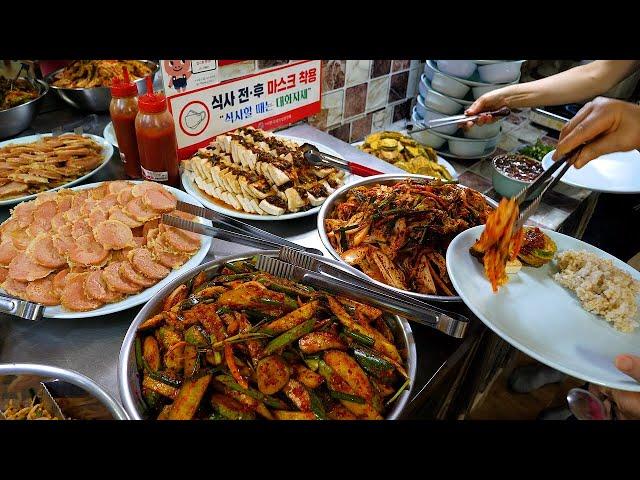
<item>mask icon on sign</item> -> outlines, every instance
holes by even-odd
[[[184,120],[187,127],[192,130],[195,130],[205,119],[206,112],[202,111],[201,112],[197,112],[193,110],[189,110],[185,116]]]

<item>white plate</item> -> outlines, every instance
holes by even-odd
[[[33,199],[38,195],[42,193],[55,191],[61,189],[70,187],[79,183],[89,178],[107,165],[113,155],[114,151],[113,146],[103,138],[95,135],[87,134],[82,134],[86,137],[89,137],[99,144],[103,147],[103,162],[90,172],[70,182],[55,188],[49,190],[45,190],[36,194],[32,194],[25,196],[0,201],[0,206],[11,205]],[[10,145],[16,145],[35,142],[45,137],[49,137],[53,134],[39,134],[22,137],[6,141],[0,142],[0,148]]]
[[[449,148],[447,143],[444,144],[448,146],[442,150],[442,148],[435,151],[438,153],[438,154],[457,159],[464,160],[472,160],[484,158],[493,154],[497,150],[497,145],[488,148],[479,156],[462,156],[456,155],[450,152]]]
[[[103,131],[103,135],[104,139],[111,143],[114,147],[118,147],[117,139],[115,133],[112,122],[109,122],[105,127]]]
[[[489,86],[494,85],[505,86],[518,83],[521,75],[519,74],[517,79],[512,82],[501,84],[497,84],[486,82],[481,81],[477,69],[472,76],[467,79],[462,78],[449,75],[444,73],[438,69],[436,63],[432,60],[427,60],[426,64],[430,66],[429,67],[445,76],[453,79],[459,82],[472,87],[476,87]]]
[[[97,309],[85,312],[72,312],[62,308],[62,306],[46,307],[44,311],[44,317],[70,319],[100,316],[118,312],[144,303],[150,299],[166,285],[183,272],[200,264],[207,254],[210,248],[212,242],[212,238],[201,235],[201,247],[180,269],[172,270],[169,275],[155,285],[135,295],[130,295],[121,301],[109,304]],[[191,196],[175,188],[169,186],[165,186],[168,190],[176,196],[178,200],[201,206],[203,205]],[[73,188],[73,190],[81,190],[94,188],[105,182],[98,182],[92,184],[84,185]],[[209,220],[198,218],[197,220],[208,225],[212,225]],[[133,183],[141,183],[138,181],[130,181]]]
[[[640,193],[640,152],[633,150],[626,152],[617,152],[604,155],[591,161],[580,169],[570,168],[560,181],[571,186],[588,189],[594,191],[610,193],[623,193],[627,194]],[[555,150],[546,154],[542,161],[542,165],[545,171],[554,163],[551,158]]]
[[[455,169],[448,161],[441,157],[442,156],[437,155],[437,163],[445,167],[448,172],[449,172],[453,179],[458,179],[459,175]],[[364,141],[355,142],[351,145],[356,146],[356,147],[362,145]],[[426,145],[427,148],[433,148]],[[401,171],[397,173],[402,173]],[[407,133],[402,133],[405,134]]]
[[[193,180],[193,174],[187,170],[183,170],[181,174],[181,182],[186,192],[195,197],[200,201],[208,208],[217,212],[233,217],[246,220],[271,221],[282,221],[304,217],[316,214],[320,210],[321,205],[305,211],[292,213],[287,213],[279,216],[271,215],[261,215],[248,213],[239,211],[229,206],[224,205],[215,201],[198,187]],[[334,150],[317,142],[311,141],[320,151],[337,157],[343,159],[343,157]],[[301,145],[310,141],[302,138],[286,135],[276,135],[277,137],[295,142]],[[345,173],[344,181],[347,185],[352,175]]]
[[[470,255],[469,249],[480,236],[485,226],[477,226],[458,235],[449,246],[446,257],[448,271],[453,285],[464,302],[487,326],[506,341],[526,354],[553,368],[583,380],[622,390],[640,391],[640,384],[616,369],[614,359],[616,355],[625,353],[640,355],[640,329],[632,333],[619,333],[605,320],[584,310],[576,296],[552,279],[552,275],[557,270],[553,262],[540,268],[524,267],[494,294],[479,261]],[[625,263],[595,247],[569,236],[543,229],[556,243],[559,252],[569,250],[586,250],[597,254],[603,258],[613,260],[615,266],[630,273],[633,277],[640,280],[640,273]]]

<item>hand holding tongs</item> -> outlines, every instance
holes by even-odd
[[[513,198],[519,206],[523,203],[530,194],[546,183],[546,184],[539,194],[522,210],[514,227],[514,232],[520,229],[526,221],[538,208],[544,195],[557,184],[560,179],[567,171],[571,167],[583,147],[579,147],[566,154],[555,162],[532,183],[523,189]],[[564,164],[564,168],[554,178],[553,174]]]
[[[359,176],[366,177],[384,173],[368,167],[352,162],[344,160],[338,157],[319,151],[313,144],[306,143],[301,146],[305,159],[314,166],[323,167],[330,167],[344,170]]]
[[[405,126],[409,135],[418,132],[428,130],[445,126],[459,124],[464,124],[470,121],[473,122],[483,117],[490,116],[493,118],[505,117],[509,116],[511,112],[508,107],[503,107],[495,111],[485,112],[475,115],[458,115],[439,118],[431,120],[427,122],[417,122],[414,124],[409,124]],[[415,124],[420,125],[422,128],[414,128]]]
[[[421,324],[437,329],[450,336],[457,338],[463,338],[469,323],[468,319],[463,315],[443,310],[401,293],[389,291],[371,282],[339,268],[329,265],[326,261],[296,252],[288,251],[282,249],[278,259],[262,255],[258,256],[257,268],[274,275],[283,277],[334,293],[370,303],[385,311],[404,317]]]
[[[235,219],[186,202],[178,201],[176,209],[193,215],[211,220],[212,226],[190,221],[163,213],[162,222],[168,225],[226,241],[263,249],[276,249],[285,246],[296,250],[300,250],[322,256],[322,252],[314,248],[304,247],[258,228]]]

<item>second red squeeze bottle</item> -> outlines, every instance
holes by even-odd
[[[177,140],[173,119],[167,108],[167,101],[164,95],[160,93],[154,93],[151,75],[147,79],[147,93],[139,97],[138,103],[139,111],[136,117],[135,125],[142,175],[144,179],[174,186],[178,186],[179,170],[179,162],[177,152]]]

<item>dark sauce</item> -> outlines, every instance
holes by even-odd
[[[512,154],[510,155],[502,155],[495,158],[495,166],[500,172],[511,178],[526,182],[531,182],[544,172],[541,163],[523,155]]]

